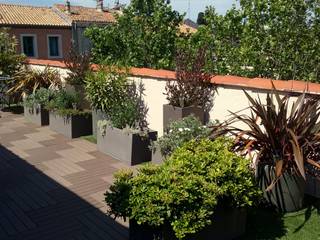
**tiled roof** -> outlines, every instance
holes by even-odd
[[[238,88],[244,88],[266,90],[272,90],[273,88],[272,83],[277,90],[287,92],[296,93],[307,92],[305,93],[320,95],[320,84],[301,81],[291,80],[287,81],[279,80],[275,80],[263,78],[250,78],[235,76],[226,75],[226,76],[218,75],[212,77],[211,82],[220,86],[226,86]],[[130,69],[130,74],[135,76],[160,79],[165,80],[171,79],[175,79],[175,72],[167,70],[159,70],[144,68],[134,68],[134,67]],[[66,68],[66,64],[62,61],[52,60],[32,59],[28,59],[28,64],[49,66],[62,68]],[[98,69],[98,65],[93,64],[92,68],[95,70]]]
[[[65,10],[65,5],[61,4],[55,4],[54,7],[65,14],[66,16],[70,18],[70,20],[77,22],[89,22],[104,23],[115,22],[115,19],[112,13],[108,11],[99,12],[96,8],[92,8],[80,6],[77,6],[71,5],[71,14],[68,14]]]
[[[64,19],[58,14],[50,8],[46,7],[25,6],[23,5],[4,4],[0,3],[0,25],[25,25],[48,26],[56,26],[71,27],[71,22],[69,22]]]

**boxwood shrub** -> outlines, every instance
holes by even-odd
[[[113,216],[133,219],[139,224],[146,224],[152,226],[162,226],[166,224],[170,224],[177,238],[183,239],[189,234],[196,233],[211,223],[217,205],[222,202],[231,208],[241,208],[253,205],[260,193],[254,182],[253,172],[250,168],[250,161],[230,151],[231,144],[229,140],[224,138],[219,138],[214,141],[207,139],[193,140],[176,149],[167,161],[160,165],[146,165],[141,167],[135,175],[127,171],[116,175],[114,183],[106,194],[106,201],[110,208],[109,214]]]

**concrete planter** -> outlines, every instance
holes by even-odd
[[[94,110],[93,108],[92,113],[92,131],[94,136],[97,136],[97,123],[98,121],[107,119],[106,114],[104,113],[100,110]]]
[[[182,107],[175,107],[171,105],[167,104],[163,106],[163,127],[164,131],[166,131],[168,126],[171,122],[179,120],[190,115],[194,115],[196,117],[204,124],[205,122],[205,110],[202,108],[193,106],[181,108]]]
[[[48,110],[44,109],[44,107],[40,106],[35,106],[32,108],[31,108],[24,106],[24,115],[26,119],[35,124],[40,126],[44,126],[49,125],[49,114]]]
[[[98,128],[97,135],[97,146],[98,150],[119,160],[126,162],[131,165],[136,165],[145,162],[151,161],[152,152],[149,147],[151,143],[151,141],[155,141],[157,137],[157,131],[150,131],[147,137],[142,137],[138,134],[134,133],[127,133],[121,129],[116,128],[106,127],[106,131],[103,136],[101,132]]]
[[[62,116],[53,111],[50,111],[49,118],[50,116],[50,122],[49,126],[52,130],[64,135],[69,138],[76,138],[82,136],[91,135],[92,133],[92,118],[91,114],[82,115]]]
[[[210,240],[214,239],[225,240],[229,240],[236,239],[245,233],[246,224],[247,216],[245,209],[217,208],[212,219],[212,224],[206,227],[198,233],[187,236],[186,239],[191,240]],[[134,220],[130,220],[130,227],[129,231],[130,235],[130,240],[151,240],[155,239],[164,240],[177,240],[171,227],[168,223],[160,227],[153,227],[146,225],[138,225]]]
[[[264,192],[264,198],[270,203],[276,207],[279,211],[284,212],[294,212],[299,210],[303,208],[304,197],[306,185],[306,183],[302,176],[295,174],[290,174],[286,172],[283,174],[275,185],[271,190],[267,192],[265,191],[272,181],[270,180],[275,178],[275,170],[273,166],[264,165],[258,168],[259,173],[258,178],[260,187]]]
[[[159,164],[160,164],[164,161],[164,157],[163,157],[159,148],[158,146],[156,149],[152,151],[152,163]]]

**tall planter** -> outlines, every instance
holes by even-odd
[[[26,119],[35,124],[40,126],[44,126],[49,125],[49,112],[43,106],[39,105],[39,106],[30,107],[24,106],[24,115]]]
[[[235,239],[239,237],[245,233],[246,222],[247,216],[245,209],[227,208],[217,208],[212,219],[212,224],[206,227],[198,233],[186,236],[186,239],[191,240],[210,240],[214,239],[225,240],[230,240]],[[130,240],[151,240],[155,239],[162,240],[178,240],[175,236],[171,226],[168,224],[159,227],[155,227],[146,225],[138,225],[134,220],[130,220],[130,227],[129,231],[130,235]]]
[[[121,161],[127,162],[130,165],[134,165],[139,164],[145,162],[151,161],[152,153],[150,147],[151,141],[155,141],[157,138],[157,131],[152,131],[148,132],[147,136],[141,136],[137,133],[128,133],[121,129],[111,127],[107,126],[104,135],[98,128],[97,135],[97,144],[98,150],[115,158]]]
[[[91,114],[84,114],[74,115],[62,116],[58,114],[54,111],[50,111],[49,118],[50,116],[50,122],[49,126],[52,130],[64,135],[69,138],[76,138],[82,136],[91,135],[92,133],[92,118]]]
[[[97,122],[103,120],[107,119],[106,114],[101,111],[102,110],[97,110],[93,109],[92,112],[92,131],[94,136],[97,136]]]
[[[287,172],[283,173],[283,174],[272,189],[269,192],[265,191],[275,177],[275,170],[273,166],[264,165],[266,166],[259,166],[258,170],[259,172],[258,176],[259,184],[261,188],[264,192],[264,198],[270,203],[276,207],[279,211],[284,212],[293,212],[299,210],[303,207],[303,203],[306,183],[302,176],[295,174],[291,174]]]
[[[196,117],[204,124],[205,122],[205,110],[201,107],[196,106],[184,107],[183,108],[179,107],[175,107],[171,105],[167,104],[163,106],[163,128],[165,132],[171,122],[179,120],[190,115],[194,115]]]

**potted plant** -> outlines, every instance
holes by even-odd
[[[70,138],[75,138],[92,134],[92,120],[91,111],[83,110],[79,108],[79,97],[76,93],[72,92],[63,89],[56,92],[53,98],[48,103],[46,107],[49,111],[49,128]]]
[[[166,92],[165,94],[169,103],[163,106],[163,121],[164,131],[167,131],[170,122],[180,119],[189,115],[193,115],[198,118],[203,123],[205,123],[205,114],[210,105],[211,104],[215,87],[211,82],[212,75],[205,72],[204,70],[206,62],[206,49],[202,48],[195,54],[189,50],[179,50],[176,57],[176,79],[173,81],[168,81],[166,87]]]
[[[67,57],[64,62],[68,70],[67,75],[65,79],[66,83],[68,84],[67,87],[71,87],[71,89],[79,94],[79,104],[80,108],[84,109],[88,109],[90,108],[90,104],[87,100],[85,96],[85,91],[84,86],[85,84],[86,74],[92,70],[91,68],[90,57],[90,53],[86,52],[82,53],[78,53],[76,47],[72,46]]]
[[[217,138],[214,142],[208,139],[192,140],[173,152],[170,158],[161,165],[148,164],[139,168],[135,176],[131,171],[120,172],[115,177],[115,181],[106,194],[106,201],[109,206],[109,214],[115,217],[130,218],[130,239],[150,240],[155,239],[204,239],[233,239],[245,233],[246,219],[246,207],[253,205],[260,193],[254,182],[254,175],[249,166],[250,161],[232,152],[230,148],[232,145],[230,141],[224,138]]]
[[[118,101],[117,96],[113,95],[118,94],[112,90],[117,90],[117,88],[113,87],[114,82],[112,81],[118,82],[125,81],[127,75],[124,73],[116,72],[111,68],[104,67],[100,67],[97,72],[89,71],[87,74],[85,81],[85,89],[86,97],[91,104],[92,112],[92,121],[93,135],[97,137],[97,122],[101,120],[107,120],[107,114],[111,111],[110,107],[114,105],[113,101]]]
[[[152,147],[153,152],[152,159],[152,163],[160,163],[171,155],[174,150],[181,146],[185,143],[193,139],[210,137],[211,129],[210,125],[205,126],[201,123],[199,119],[192,115],[188,115],[190,116],[185,117],[180,120],[174,121],[170,123],[168,128],[168,132],[161,137],[156,140],[158,141],[153,142]]]
[[[49,113],[45,106],[52,98],[53,96],[53,91],[49,89],[44,88],[40,88],[31,94],[27,96],[24,100],[24,116],[30,121],[38,125],[42,126],[49,125]]]
[[[157,137],[157,132],[150,130],[146,120],[147,108],[143,100],[143,94],[144,88],[141,82],[138,86],[133,82],[128,82],[126,78],[114,72],[115,76],[110,83],[109,88],[110,90],[108,95],[109,103],[107,115],[108,120],[98,121],[97,142],[98,150],[120,160],[128,162],[131,165],[135,165],[144,162],[151,161],[151,150],[149,146]]]
[[[246,91],[245,93],[250,103],[251,114],[233,113],[233,117],[229,121],[229,126],[227,131],[235,136],[237,140],[235,147],[235,151],[241,151],[243,154],[252,156],[255,160],[257,167],[257,176],[266,199],[280,211],[285,212],[290,212],[302,209],[306,184],[306,175],[305,166],[311,166],[319,170],[320,166],[317,162],[320,160],[317,153],[320,142],[320,127],[319,118],[320,114],[318,102],[308,98],[303,94],[295,100],[286,95],[282,96],[274,89],[273,94],[267,94],[266,103],[262,103],[260,99],[253,99]],[[240,123],[244,124],[245,128],[232,127]]]

